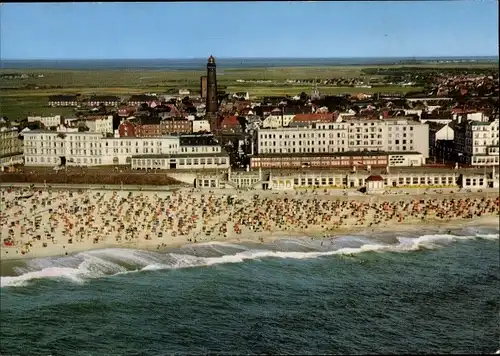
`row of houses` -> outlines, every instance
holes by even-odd
[[[210,124],[208,120],[191,120],[183,118],[173,118],[163,119],[159,117],[136,117],[132,116],[126,119],[122,118],[118,128],[117,128],[121,137],[151,137],[160,135],[175,134],[188,134],[202,132],[210,132]],[[114,134],[114,117],[111,115],[93,115],[70,118],[64,118],[59,115],[46,117],[38,116],[28,116],[28,123],[37,122],[42,123],[42,128],[51,129],[55,129],[65,132],[83,130],[91,132],[106,134]]]
[[[160,135],[175,134],[187,134],[203,132],[210,132],[211,129],[209,120],[191,120],[179,118],[166,119],[154,118],[141,119],[132,117],[122,121],[118,128],[119,135],[122,137],[151,137]]]
[[[65,132],[72,131],[77,131],[83,128],[91,132],[105,134],[113,134],[113,115],[96,115],[68,118],[64,118],[59,115],[54,116],[27,116],[28,123],[32,123],[37,122],[41,124],[44,129],[54,129]]]
[[[108,107],[117,107],[123,104],[130,106],[138,106],[146,103],[148,106],[153,108],[161,105],[165,100],[155,95],[133,95],[128,98],[122,98],[110,95],[92,96],[84,99],[80,94],[75,94],[73,95],[59,95],[49,96],[48,101],[48,105],[52,107],[75,107],[84,105],[91,107],[105,106]],[[189,91],[187,94],[184,92],[179,95],[189,95]]]

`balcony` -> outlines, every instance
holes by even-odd
[[[487,155],[492,156],[499,156],[499,153],[500,149],[498,145],[497,146],[489,145],[491,146],[487,146],[486,151]]]

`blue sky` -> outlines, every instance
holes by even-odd
[[[498,55],[498,5],[496,0],[463,1],[363,2],[282,2],[128,3],[35,3],[1,4],[0,9],[0,59],[83,59],[204,58],[211,54],[217,57],[409,57],[436,56],[481,56]]]

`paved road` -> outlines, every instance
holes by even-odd
[[[43,189],[50,186],[54,189],[81,189],[104,190],[150,191],[166,191],[175,190],[181,188],[194,188],[188,184],[172,185],[162,185],[158,186],[152,185],[109,185],[87,184],[54,184],[34,183],[0,183],[0,188],[17,187],[29,187],[33,184],[34,187]],[[450,197],[474,193],[478,193],[477,189],[469,191],[464,189],[452,188],[437,189],[433,188],[429,189],[423,188],[395,188],[390,190],[392,194],[382,195],[380,196],[403,196],[407,194],[414,195],[446,195]],[[323,189],[319,189],[297,190],[282,191],[270,190],[265,191],[260,189],[243,189],[239,190],[233,189],[217,189],[211,188],[205,190],[216,191],[221,193],[230,191],[251,194],[257,194],[270,196],[287,193],[292,196],[297,194],[302,195],[324,195]],[[344,196],[345,191],[349,197],[362,196],[367,196],[353,188],[354,189],[328,189],[328,195],[335,196]],[[481,192],[498,194],[498,188],[484,188]]]
[[[104,190],[121,190],[121,189],[129,191],[166,191],[178,189],[187,186],[183,185],[166,185],[162,186],[144,185],[109,185],[87,184],[55,184],[33,183],[1,183],[0,186],[2,188],[15,187],[29,187],[33,184],[34,187],[39,188],[43,188],[50,187],[54,189],[81,189]]]

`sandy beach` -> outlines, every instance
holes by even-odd
[[[0,218],[2,242],[1,260],[65,255],[88,250],[117,247],[158,250],[190,244],[217,241],[234,242],[238,241],[269,242],[280,237],[305,237],[331,239],[343,234],[363,231],[377,233],[413,226],[454,227],[458,224],[485,224],[498,225],[499,203],[498,192],[453,193],[438,191],[430,191],[419,195],[401,191],[402,194],[371,196],[354,193],[308,191],[310,192],[204,191],[192,189],[156,192],[129,191],[69,190],[9,188],[1,190]]]

